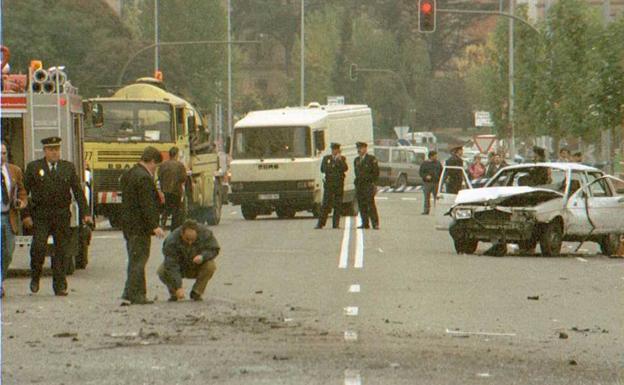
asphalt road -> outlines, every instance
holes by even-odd
[[[355,230],[356,218],[343,219],[343,230],[313,230],[315,221],[305,215],[289,221],[266,217],[244,222],[237,207],[225,207],[223,223],[213,229],[223,247],[215,277],[210,283],[203,302],[167,303],[167,292],[154,273],[162,259],[159,240],[154,239],[148,269],[148,295],[158,297],[155,305],[121,307],[119,298],[125,278],[125,248],[120,232],[108,230],[95,231],[89,267],[69,278],[70,295],[64,299],[52,296],[51,277],[43,279],[40,294],[29,295],[27,279],[8,279],[2,317],[2,384],[367,384],[624,384],[624,260],[599,257],[593,244],[582,246],[581,252],[557,258],[511,255],[504,258],[454,255],[448,234],[433,230],[434,217],[421,217],[420,194],[380,194],[378,204],[382,220],[381,230]]]

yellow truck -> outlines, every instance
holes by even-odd
[[[220,167],[217,153],[201,116],[189,102],[167,91],[161,81],[155,78],[140,78],[135,83],[120,88],[110,97],[98,97],[84,101],[85,119],[85,161],[92,175],[91,192],[96,214],[107,217],[112,227],[119,228],[122,220],[121,203],[120,176],[137,162],[146,146],[154,146],[162,152],[164,159],[168,159],[168,150],[173,146],[179,147],[180,159],[186,166],[188,178],[185,186],[184,203],[187,216],[210,225],[217,225],[221,217],[221,208],[227,197],[227,186],[223,183],[224,171]]]

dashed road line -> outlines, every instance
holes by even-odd
[[[360,284],[352,284],[351,286],[350,284],[349,291],[351,293],[360,293],[361,289],[361,288]]]
[[[122,235],[120,234],[118,235],[97,235],[93,236],[93,239],[117,239],[122,238]]]
[[[580,257],[577,257],[576,259],[581,262],[584,262],[585,263],[589,261],[585,259]]]
[[[417,198],[412,198],[404,197],[400,199],[403,201],[417,201],[421,199]]]
[[[386,197],[381,197],[377,196],[373,199],[378,200],[387,200],[390,198]]]
[[[358,340],[358,334],[356,331],[350,330],[346,330],[344,333],[344,340],[347,342],[354,342]]]
[[[346,370],[344,376],[344,385],[360,385],[362,384],[360,372],[356,370]]]
[[[363,268],[364,260],[364,238],[363,229],[358,228],[356,231],[356,246],[355,257],[354,268],[359,269]],[[362,224],[361,217],[357,217],[357,222],[359,228]]]
[[[348,264],[350,237],[351,228],[352,220],[349,216],[345,218],[345,225],[344,229],[339,262],[339,266],[338,267],[342,269],[347,269]]]
[[[468,335],[490,336],[511,337],[516,336],[516,333],[509,333],[487,332],[477,332],[467,331],[453,330],[449,330],[447,327],[446,332],[446,334],[463,336]]]
[[[344,308],[344,315],[349,316],[358,316],[359,314],[359,308],[356,306],[349,306]]]

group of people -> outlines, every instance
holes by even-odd
[[[150,146],[143,151],[140,161],[124,174],[121,179],[123,218],[123,231],[128,257],[127,276],[122,299],[132,304],[148,304],[154,302],[147,298],[145,268],[150,252],[151,235],[165,239],[164,222],[161,225],[161,205],[165,202],[164,220],[172,213],[172,230],[163,242],[164,261],[158,269],[158,276],[168,289],[171,302],[185,298],[182,278],[196,278],[195,283],[189,294],[190,299],[200,301],[207,285],[216,270],[215,260],[221,249],[215,237],[207,227],[192,220],[184,220],[180,207],[186,172],[183,164],[177,160],[178,149],[174,147],[169,151],[170,159],[163,163],[163,157],[157,148]],[[51,257],[53,293],[57,296],[68,296],[68,286],[65,270],[65,259],[71,234],[70,227],[72,196],[78,207],[78,217],[82,224],[93,225],[93,218],[89,215],[86,199],[76,169],[71,162],[61,159],[61,137],[50,137],[42,140],[44,157],[29,163],[24,174],[19,167],[8,162],[8,144],[3,141],[1,162],[2,174],[2,222],[1,226],[2,262],[2,284],[6,276],[12,257],[20,214],[24,228],[32,233],[30,292],[37,293],[40,288],[40,280],[47,251],[48,237],[52,236],[54,245]],[[159,179],[164,195],[164,200],[156,187],[155,176],[160,165]],[[6,295],[3,283],[2,296]]]
[[[379,217],[375,203],[376,185],[379,175],[378,161],[374,155],[368,154],[368,144],[364,142],[356,142],[358,154],[354,161],[355,183],[354,181],[361,223],[357,228],[368,229],[380,229]],[[322,229],[326,224],[329,212],[333,210],[333,228],[340,228],[340,218],[343,206],[344,180],[348,167],[346,158],[341,153],[341,145],[333,142],[330,146],[332,153],[323,157],[321,164],[321,171],[325,176],[323,197],[316,229]]]

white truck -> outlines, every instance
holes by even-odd
[[[371,109],[365,105],[323,105],[312,103],[305,107],[288,107],[280,109],[250,112],[235,125],[231,149],[231,188],[230,203],[241,206],[242,216],[249,221],[260,215],[269,215],[276,211],[278,218],[293,218],[298,211],[308,211],[318,216],[323,194],[323,176],[320,171],[322,157],[330,153],[330,142],[341,143],[342,153],[347,159],[349,167],[345,180],[343,204],[345,215],[354,215],[355,192],[353,162],[357,154],[355,143],[359,141],[368,143],[372,152],[373,136]]]

